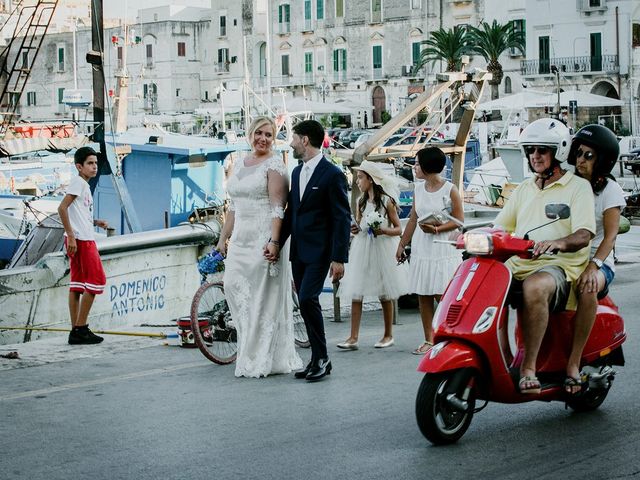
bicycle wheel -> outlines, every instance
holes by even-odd
[[[297,293],[294,286],[292,281],[293,316],[294,328],[294,340],[296,345],[301,348],[309,348],[310,344],[307,331],[306,326],[300,312],[299,303]]]
[[[234,362],[237,355],[237,333],[230,315],[222,283],[204,283],[198,290],[194,296],[191,307],[191,324],[195,342],[199,349],[209,360],[222,365]]]

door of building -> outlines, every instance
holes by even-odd
[[[373,117],[373,123],[378,124],[382,123],[382,112],[386,110],[386,97],[384,89],[380,86],[376,86],[372,93]]]

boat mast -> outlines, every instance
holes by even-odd
[[[93,118],[94,124],[93,141],[100,144],[101,151],[105,151],[104,146],[105,134],[104,136],[105,106],[104,92],[105,88],[103,65],[104,40],[103,39],[103,0],[93,0],[91,3],[91,23],[92,51],[87,54],[87,62],[93,65],[92,74],[93,98]],[[105,159],[101,159],[99,166],[99,173],[110,173],[110,169]]]
[[[92,51],[87,54],[87,62],[93,65],[93,87],[94,121],[95,125],[93,137],[94,142],[99,143],[101,153],[98,157],[98,175],[89,181],[92,193],[93,193],[97,185],[100,175],[111,175],[114,189],[122,210],[123,218],[129,231],[133,233],[143,231],[125,181],[116,152],[115,138],[109,145],[105,141],[105,88],[103,60],[104,56],[103,25],[103,0],[92,0],[91,5],[92,31]]]

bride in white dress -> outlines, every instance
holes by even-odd
[[[291,275],[286,252],[282,252],[277,262],[271,265],[264,257],[265,248],[272,254],[277,256],[280,247],[277,241],[270,240],[279,238],[288,191],[288,175],[284,162],[271,148],[275,138],[276,126],[272,119],[260,116],[250,125],[248,137],[252,150],[251,154],[237,160],[227,183],[227,190],[231,201],[229,211],[216,248],[226,256],[224,278],[225,294],[238,336],[238,351],[235,376],[262,377],[270,374],[287,373],[302,368],[302,362],[295,349],[293,329],[293,309],[291,287]],[[228,238],[229,242],[228,251],[225,244]]]

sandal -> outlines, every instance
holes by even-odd
[[[568,395],[575,396],[579,395],[585,390],[588,383],[586,376],[581,374],[579,378],[575,378],[570,376],[567,376],[564,381],[564,387],[565,391]]]
[[[412,350],[412,354],[417,355],[423,355],[433,346],[433,342],[425,341],[417,348],[413,351]]]
[[[518,386],[519,386],[520,393],[525,394],[537,394],[541,393],[541,386],[540,382],[536,376],[521,376]]]

